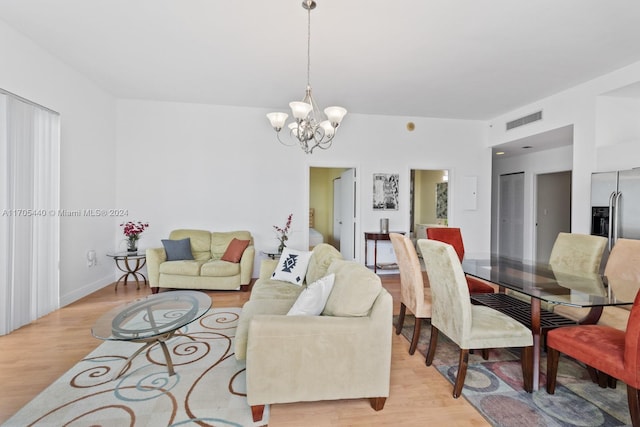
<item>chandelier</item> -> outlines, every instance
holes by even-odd
[[[316,2],[312,0],[303,0],[302,7],[308,11],[307,52],[307,86],[303,100],[289,103],[295,121],[288,124],[290,143],[284,142],[280,137],[280,133],[289,115],[282,112],[274,112],[266,115],[276,133],[278,140],[284,145],[288,146],[299,145],[305,153],[311,154],[315,148],[328,149],[331,145],[337,129],[347,112],[343,107],[334,106],[325,108],[322,114],[313,98],[310,83],[310,31],[311,12],[316,6]]]

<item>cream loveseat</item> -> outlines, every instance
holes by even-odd
[[[166,247],[160,248],[147,249],[146,254],[149,283],[155,293],[160,288],[224,290],[248,289],[252,277],[255,253],[252,236],[249,231],[213,232],[202,230],[179,229],[171,232],[169,238],[171,242],[163,241],[163,245],[178,243],[184,243],[184,239],[191,240],[186,251],[191,253],[177,258],[183,258],[168,261]],[[236,243],[242,242],[239,248],[243,248],[248,242],[248,246],[244,250],[235,254],[232,261],[225,260],[233,248],[237,248]],[[193,259],[188,259],[191,254]]]
[[[306,273],[306,283],[311,283],[333,273],[336,279],[322,314],[318,316],[294,316],[286,315],[306,285],[300,286],[270,278],[279,261],[266,259],[261,266],[260,277],[253,286],[250,299],[243,307],[235,337],[235,353],[238,360],[246,360],[247,401],[252,407],[254,421],[261,421],[265,404],[357,398],[370,398],[373,409],[381,410],[389,393],[392,326],[392,297],[381,285],[380,278],[361,264],[343,260],[339,252],[329,245],[321,244],[314,248]]]

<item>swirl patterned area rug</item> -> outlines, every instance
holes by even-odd
[[[177,335],[167,342],[176,374],[168,376],[164,355],[159,345],[152,346],[134,359],[131,366],[116,380],[112,380],[114,373],[119,371],[125,360],[143,344],[109,341],[102,344],[8,420],[4,426],[50,426],[73,425],[132,426],[182,426],[186,425],[215,426],[243,426],[266,425],[268,421],[268,408],[262,421],[256,424],[252,419],[251,410],[246,401],[244,364],[236,360],[233,351],[233,344],[240,308],[211,309],[204,317],[180,330],[183,336]]]
[[[541,389],[533,393],[527,393],[523,390],[521,365],[519,356],[516,352],[506,349],[491,349],[488,360],[484,360],[479,353],[470,354],[467,374],[462,394],[492,425],[501,427],[558,426],[566,427],[571,426],[593,427],[598,426],[622,426],[631,425],[626,393],[626,385],[618,381],[616,389],[602,388],[591,381],[586,369],[574,361],[562,356],[560,360],[555,395],[549,395],[544,388],[546,365],[546,358],[544,354],[541,359]],[[458,347],[442,334],[439,337],[433,364],[439,372],[453,384],[457,371],[459,352]],[[429,322],[424,321],[417,350],[425,357],[431,330]],[[413,333],[414,316],[406,315],[402,335],[410,341]],[[394,316],[394,326],[398,317]]]

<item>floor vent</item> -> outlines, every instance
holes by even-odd
[[[537,112],[517,119],[506,123],[506,130],[510,130],[524,125],[530,123],[541,120],[542,118],[542,110]]]

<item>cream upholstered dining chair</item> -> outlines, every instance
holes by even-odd
[[[557,237],[552,248],[549,260],[549,266],[555,271],[574,272],[588,274],[595,274],[599,272],[603,254],[607,243],[607,238],[600,236],[572,233],[560,232]],[[508,291],[508,293],[523,300],[530,300],[530,297],[521,294],[515,291]],[[543,304],[543,308],[555,311],[559,307],[554,307],[547,304]]]
[[[416,250],[410,239],[403,235],[396,233],[389,233],[390,237],[399,267],[401,280],[400,285],[401,296],[400,305],[400,311],[396,328],[396,334],[401,334],[407,307],[415,315],[414,331],[409,350],[409,354],[414,354],[418,343],[423,319],[427,319],[431,317],[431,292],[428,286],[425,287],[425,283]]]
[[[451,244],[456,252],[460,261],[463,261],[465,252],[461,229],[454,227],[431,227],[426,230],[427,238]],[[468,286],[470,293],[494,293],[496,288],[498,287],[480,279],[470,276],[466,276]]]
[[[525,390],[531,393],[533,386],[533,337],[531,331],[516,320],[489,307],[471,304],[469,290],[461,264],[455,251],[451,245],[438,241],[420,238],[418,245],[425,263],[432,294],[431,336],[426,361],[427,366],[431,365],[435,354],[439,331],[460,347],[459,365],[452,397],[456,398],[460,396],[464,384],[467,368],[470,349],[482,349],[512,347],[523,347],[521,358]]]
[[[549,264],[552,268],[566,271],[573,270],[588,273],[598,273],[603,255],[607,242],[607,238],[600,236],[572,233],[560,232],[555,241],[550,255]]]
[[[640,240],[620,238],[616,243],[610,253],[604,271],[609,283],[616,296],[622,300],[632,301],[640,288]],[[597,324],[613,327],[622,331],[626,330],[631,306],[609,306],[604,308]],[[589,309],[564,305],[558,305],[554,307],[554,312],[576,321],[582,321],[589,313]]]

